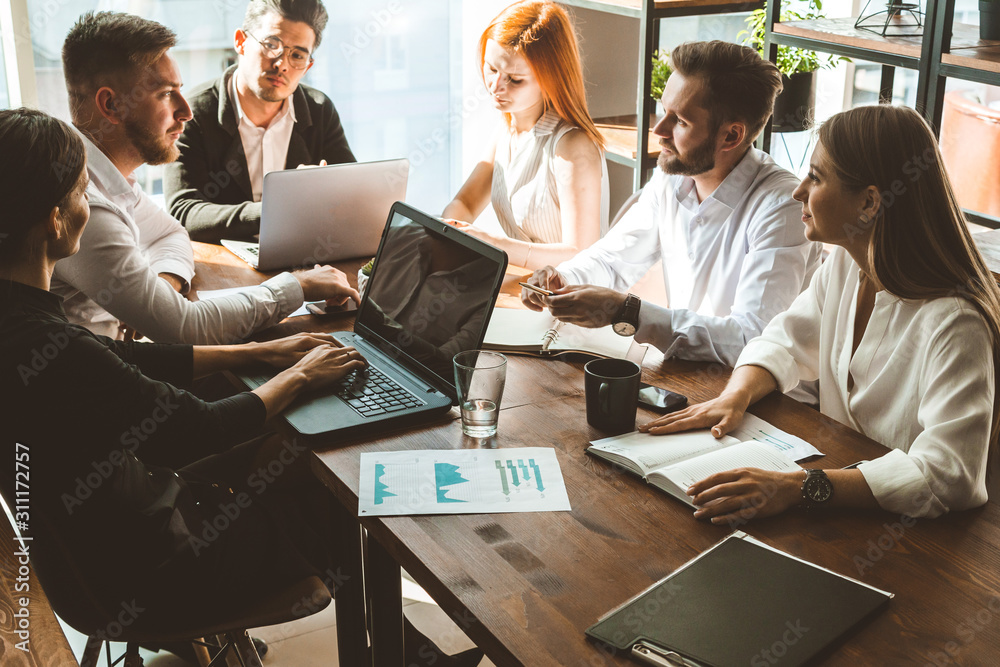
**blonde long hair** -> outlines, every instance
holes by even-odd
[[[551,109],[561,117],[581,130],[596,144],[603,148],[605,143],[588,112],[579,51],[572,25],[565,10],[553,2],[546,1],[526,0],[509,6],[494,18],[482,35],[479,44],[479,65],[482,72],[486,45],[490,38],[509,51],[520,54],[527,62],[540,85],[546,110]],[[511,116],[505,112],[504,117],[509,127]]]
[[[876,105],[855,108],[835,115],[819,128],[819,138],[841,182],[855,192],[875,184],[882,196],[882,203],[870,225],[868,257],[877,285],[903,299],[928,299],[950,296],[961,297],[970,302],[984,318],[991,335],[996,383],[990,443],[995,448],[1000,432],[1000,290],[969,232],[965,217],[952,189],[934,134],[927,122],[914,109],[887,105]]]

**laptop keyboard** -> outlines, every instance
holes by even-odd
[[[417,397],[374,367],[370,366],[366,370],[352,372],[343,378],[335,390],[338,396],[363,417],[376,416],[426,404]]]
[[[249,254],[256,258],[260,257],[259,256],[259,245],[249,245],[245,247],[245,251]]]

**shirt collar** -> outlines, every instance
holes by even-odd
[[[533,128],[533,134],[537,137],[544,136],[552,133],[562,119],[553,109],[548,109],[536,122]]]
[[[63,298],[51,292],[10,280],[0,279],[0,300],[7,301],[12,305],[16,302],[21,304],[25,309],[55,315],[65,319],[65,313],[63,307]],[[10,305],[5,305],[4,310],[8,309]]]
[[[746,194],[748,189],[760,170],[764,153],[755,148],[751,147],[730,173],[709,197],[734,210]]]
[[[245,116],[243,112],[238,93],[236,80],[238,75],[235,70],[230,78],[230,88],[229,92],[233,102],[237,120],[237,124],[241,123]],[[291,102],[292,97],[290,96],[284,100],[280,111],[271,122],[268,127],[271,127],[283,119],[286,115],[290,116],[292,123],[297,122],[294,106]]]
[[[101,194],[109,198],[128,197],[135,197],[135,179],[124,177],[102,150],[85,135],[77,131],[83,139],[87,155],[87,163],[91,184]]]
[[[751,147],[748,151],[712,194],[708,196],[703,204],[709,200],[714,200],[726,206],[730,209],[735,209],[746,194],[751,184],[759,172],[762,164],[764,153],[755,148]],[[676,189],[675,196],[678,202],[684,203],[687,198],[693,196],[695,185],[694,179],[689,176],[683,176],[681,183]],[[696,201],[693,206],[698,206]]]

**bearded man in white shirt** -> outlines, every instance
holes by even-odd
[[[806,240],[798,206],[791,196],[798,179],[752,145],[770,117],[782,83],[777,68],[748,47],[717,41],[686,43],[674,49],[669,60],[673,70],[661,99],[664,115],[654,129],[662,148],[656,172],[635,204],[602,240],[556,268],[549,266],[535,272],[527,282],[557,292],[549,297],[524,289],[521,300],[534,311],[547,307],[557,319],[587,327],[613,326],[615,331],[655,345],[668,357],[734,364],[747,341],[757,336],[774,316],[784,311],[807,284],[820,261],[821,245]],[[667,307],[642,302],[625,291],[661,259],[668,302]]]
[[[181,82],[178,67],[168,52],[176,43],[176,34],[161,24],[132,15],[113,12],[83,14],[63,43],[63,60],[73,122],[84,138],[90,182],[87,193],[92,211],[77,254],[56,263],[51,290],[64,298],[68,320],[113,338],[126,326],[162,343],[220,344],[242,340],[254,331],[277,323],[308,300],[326,299],[333,304],[359,298],[343,273],[329,266],[293,274],[283,273],[244,293],[208,301],[192,302],[184,297],[194,273],[193,250],[186,230],[147,196],[131,174],[143,164],[163,164],[178,158],[175,144],[192,112],[180,92]]]

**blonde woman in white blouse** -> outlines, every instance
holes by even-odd
[[[588,113],[577,43],[566,11],[553,2],[525,1],[507,7],[492,22],[480,38],[480,61],[483,79],[496,108],[503,112],[504,122],[486,155],[442,214],[450,223],[506,251],[512,263],[534,269],[563,262],[598,240],[608,221],[608,179],[602,139]],[[495,234],[472,224],[491,201],[504,234]]]
[[[695,484],[687,491],[699,508],[694,515],[720,524],[732,519],[770,516],[798,504],[881,509],[912,516],[936,516],[986,503],[985,475],[989,448],[998,442],[997,365],[1000,336],[1000,293],[970,235],[949,182],[931,129],[913,109],[881,105],[854,109],[834,116],[821,127],[809,172],[793,196],[802,203],[807,238],[839,245],[785,314],[779,315],[744,349],[724,393],[715,399],[653,421],[641,428],[655,434],[710,427],[716,438],[738,426],[748,406],[776,389],[786,391],[802,380],[819,380],[820,411],[891,448],[889,453],[850,470],[825,470],[825,476],[798,472],[781,474],[746,468],[713,475]]]

